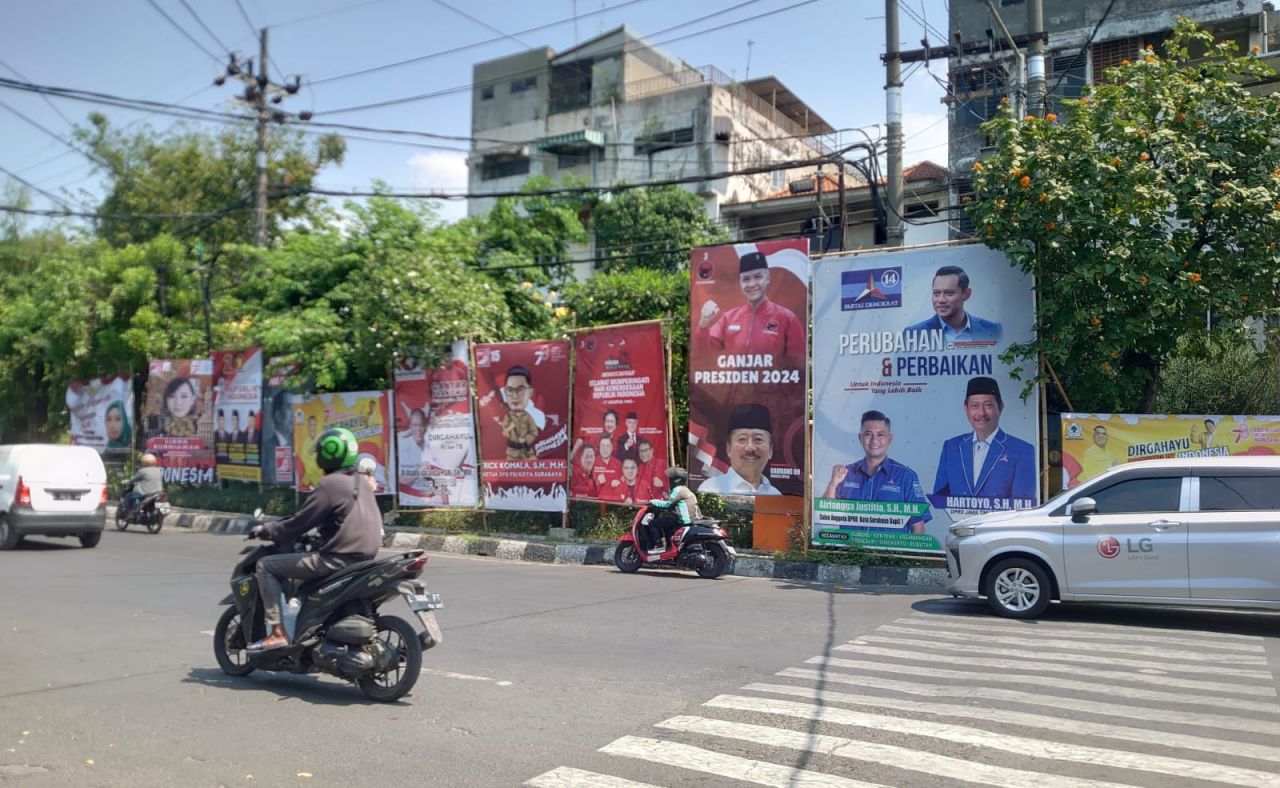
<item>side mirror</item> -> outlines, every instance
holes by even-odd
[[[1073,520],[1080,521],[1095,513],[1097,507],[1096,502],[1093,498],[1087,497],[1083,497],[1073,500],[1070,506],[1070,513]]]
[[[254,510],[253,515],[253,519],[257,520],[261,520],[264,514],[263,509],[260,507]]]

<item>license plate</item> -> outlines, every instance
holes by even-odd
[[[424,594],[410,595],[406,593],[405,597],[410,609],[416,612],[427,611],[438,609],[443,607],[443,603],[439,594],[429,593]]]
[[[77,501],[81,499],[82,495],[78,493],[68,492],[53,492],[52,495],[53,500],[58,501]]]
[[[163,514],[167,514],[170,510],[170,504],[166,503],[158,503],[156,508],[159,513]]]

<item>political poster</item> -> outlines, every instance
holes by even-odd
[[[999,358],[1011,344],[1031,340],[1034,323],[1033,282],[997,252],[975,244],[826,258],[815,264],[813,370],[814,379],[813,542],[820,545],[860,544],[868,547],[920,553],[940,552],[950,523],[976,513],[1024,509],[1039,505],[1037,390],[1023,400],[1024,382],[1033,370],[1010,365]]]
[[[64,399],[71,417],[71,444],[88,446],[103,454],[126,453],[133,447],[134,401],[132,383],[127,377],[111,377],[88,380],[75,380],[70,382]]]
[[[392,481],[388,474],[388,463],[391,456],[387,426],[390,408],[388,391],[363,391],[318,394],[314,395],[295,395],[292,399],[293,410],[296,488],[301,492],[311,492],[324,473],[317,463],[315,451],[316,438],[328,428],[340,427],[351,430],[358,440],[360,456],[372,458],[376,465],[374,477],[377,482],[376,494],[392,493]]]
[[[432,369],[425,369],[416,361],[408,360],[395,369],[395,423],[399,504],[404,507],[476,507],[478,503],[478,475],[475,427],[472,410],[469,343],[463,339],[452,343],[449,354],[441,365]]]
[[[1247,455],[1280,456],[1280,416],[1260,416],[1205,414],[1196,415],[1090,414],[1061,414],[1063,483],[1066,488],[1073,488],[1114,466],[1145,459]]]
[[[163,470],[166,483],[191,485],[216,483],[212,405],[213,399],[213,368],[210,358],[187,360],[151,359],[143,412],[146,451],[156,455]]]
[[[210,353],[214,371],[214,444],[218,475],[221,479],[253,482],[260,482],[262,478],[261,468],[263,368],[262,353],[260,349],[216,351]]]
[[[600,328],[577,334],[574,340],[574,376],[572,465],[570,489],[571,497],[629,504],[644,504],[651,498],[667,496],[668,425],[664,342],[660,322]]]
[[[298,393],[288,386],[288,380],[297,373],[297,364],[283,362],[277,357],[267,360],[261,415],[261,462],[262,483],[269,485],[293,486],[295,480],[293,450],[293,413],[292,398]]]
[[[485,507],[494,509],[562,512],[567,510],[569,383],[569,343],[565,341],[476,344],[475,353],[477,408]]]
[[[694,248],[691,255],[689,382],[689,469],[691,486],[699,492],[726,495],[804,495],[806,408],[806,377],[809,261],[807,239]]]

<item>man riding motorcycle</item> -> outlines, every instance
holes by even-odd
[[[663,545],[670,546],[671,535],[680,527],[690,525],[694,519],[702,518],[695,493],[687,486],[688,474],[683,468],[671,468],[667,471],[670,493],[665,499],[651,499],[650,505],[663,511],[649,523],[650,551],[661,550]]]
[[[158,458],[153,454],[148,452],[143,454],[140,459],[140,467],[126,484],[131,488],[122,498],[126,519],[140,501],[151,495],[164,492],[163,470],[158,465]]]
[[[283,625],[280,604],[282,590],[281,578],[307,580],[327,576],[349,565],[374,558],[381,545],[382,531],[381,517],[373,490],[356,470],[359,450],[354,433],[341,427],[325,430],[315,441],[316,462],[325,474],[300,508],[293,516],[277,522],[257,525],[250,532],[249,536],[276,541],[277,545],[286,546],[311,528],[316,528],[325,542],[313,552],[280,554],[261,558],[256,571],[268,636],[248,647],[248,651],[262,651],[288,646],[288,636]]]

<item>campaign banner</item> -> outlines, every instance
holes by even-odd
[[[261,349],[215,351],[211,353],[214,372],[214,401],[215,421],[214,444],[218,476],[223,479],[254,482],[262,481],[260,448],[262,441],[262,423],[261,414],[263,386],[263,362]]]
[[[75,380],[70,382],[66,391],[65,400],[71,419],[70,429],[72,445],[90,446],[101,454],[126,453],[133,447],[134,398],[131,380],[123,376],[88,380]]]
[[[386,427],[389,417],[388,391],[363,391],[292,396],[296,486],[299,492],[311,492],[325,472],[318,466],[315,450],[316,439],[328,428],[339,427],[351,430],[357,439],[361,458],[370,456],[375,462],[376,494],[393,492],[387,470],[390,455],[389,438]]]
[[[979,245],[967,245],[826,258],[815,264],[813,370],[814,416],[812,541],[819,545],[857,544],[896,551],[930,553],[942,551],[950,523],[975,513],[1024,509],[1039,505],[1037,388],[1023,400],[1023,382],[1032,370],[1007,364],[999,357],[1013,343],[1031,340],[1034,324],[1033,280],[1011,266],[1004,255]]]
[[[449,356],[435,369],[425,369],[416,361],[410,360],[397,367],[394,374],[396,412],[395,421],[399,502],[402,507],[422,507],[437,506],[474,508],[478,503],[478,470],[476,460],[476,436],[472,410],[469,343],[463,339],[452,343]]]
[[[1063,483],[1066,488],[1073,488],[1114,466],[1145,459],[1246,455],[1280,455],[1280,416],[1156,414],[1068,414],[1061,414]]]
[[[689,484],[699,492],[727,495],[804,495],[806,410],[806,378],[809,260],[807,239],[693,248],[691,255],[689,386]]]
[[[665,352],[660,322],[601,328],[578,334],[575,339],[572,466],[570,493],[571,497],[629,504],[644,504],[651,498],[667,496],[668,421],[666,394]]]
[[[567,508],[569,383],[569,344],[564,340],[482,344],[475,346],[476,388],[485,506],[494,509],[564,512]]]
[[[166,483],[187,484],[213,484],[216,480],[212,407],[213,395],[213,367],[210,358],[187,360],[151,359],[149,365],[149,373],[142,411],[146,451],[156,455],[163,470]]]
[[[263,484],[272,485],[293,486],[295,481],[293,451],[293,440],[294,424],[292,398],[298,393],[287,385],[289,378],[296,374],[298,367],[293,363],[284,363],[276,357],[268,360],[261,408],[261,475]]]

